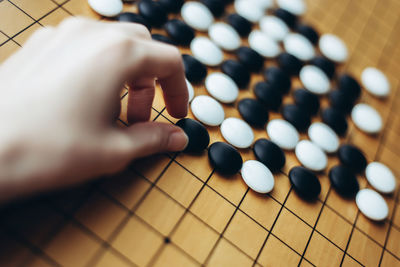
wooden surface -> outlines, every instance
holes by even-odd
[[[228,179],[213,172],[206,155],[194,156],[185,154],[161,155],[138,161],[121,174],[70,190],[54,193],[3,208],[0,214],[0,266],[197,266],[203,264],[213,266],[379,266],[400,266],[400,206],[398,202],[398,190],[392,196],[385,196],[390,208],[389,219],[382,223],[372,222],[359,213],[354,201],[341,198],[330,186],[326,172],[319,175],[323,190],[315,203],[303,202],[292,189],[286,174],[294,166],[300,165],[292,152],[286,152],[287,162],[283,172],[275,176],[276,186],[271,194],[261,195],[248,190],[239,174]],[[375,160],[385,163],[400,177],[400,115],[399,111],[400,35],[399,21],[400,5],[399,0],[308,0],[308,12],[302,19],[311,24],[321,33],[333,33],[343,38],[350,50],[350,60],[338,68],[339,72],[349,72],[359,79],[362,70],[368,66],[374,66],[386,72],[392,86],[391,96],[385,100],[378,100],[364,91],[360,101],[369,103],[381,113],[385,123],[384,131],[376,137],[363,134],[350,121],[349,133],[342,141],[359,145],[370,161]],[[0,62],[19,49],[33,32],[43,26],[56,25],[65,18],[75,15],[80,15],[100,19],[87,5],[85,0],[5,0],[0,3]],[[152,120],[169,123],[175,122],[166,112],[158,89],[152,116]],[[253,97],[252,84],[263,79],[260,75],[253,75],[249,90],[242,90],[239,98]],[[235,105],[224,105],[227,116],[239,116]],[[209,128],[212,142],[222,139],[218,128]],[[195,87],[195,95],[206,94],[203,84]],[[242,150],[243,159],[250,159],[254,157],[250,150]],[[267,137],[265,130],[255,130],[256,137]],[[368,186],[364,176],[358,176],[361,187]],[[337,163],[337,157],[330,156],[329,167]],[[125,4],[125,10],[136,10],[135,5]],[[299,80],[293,79],[293,88],[300,87]],[[120,120],[122,126],[126,116],[124,108]],[[290,95],[284,98],[285,104],[293,101]],[[281,118],[280,113],[271,113],[271,118]],[[271,60],[266,62],[266,66],[276,64]],[[126,104],[126,91],[121,100]],[[323,106],[327,106],[327,100],[322,98]],[[225,54],[226,59],[235,55]]]

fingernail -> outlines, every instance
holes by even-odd
[[[178,129],[169,136],[168,145],[167,149],[170,151],[181,151],[185,149],[188,144],[188,138],[184,131],[180,129]]]

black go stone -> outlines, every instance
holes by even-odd
[[[338,165],[334,167],[329,171],[329,178],[332,185],[336,192],[342,196],[347,198],[351,198],[354,197],[359,190],[359,184],[355,175],[350,169],[345,166],[341,165]]]
[[[152,39],[157,41],[172,45],[176,45],[176,43],[168,37],[160,34],[152,34]]]
[[[145,26],[150,32],[151,30],[151,25],[140,15],[135,13],[129,12],[125,12],[120,14],[115,18],[120,22],[128,22],[141,24]]]
[[[311,119],[310,116],[307,111],[304,110],[298,106],[293,104],[288,104],[283,107],[282,112],[284,119],[291,123],[298,131],[302,132],[306,131],[311,123]]]
[[[348,74],[344,74],[340,76],[338,84],[338,88],[344,92],[345,92],[348,97],[352,99],[352,101],[356,101],[360,96],[361,92],[361,88],[359,84],[353,77]]]
[[[345,115],[341,112],[334,108],[330,107],[323,110],[322,115],[322,121],[333,129],[339,136],[343,136],[346,133],[348,126]]]
[[[244,37],[248,36],[252,29],[252,25],[250,21],[249,21],[243,17],[235,13],[228,16],[227,19],[228,24],[229,24],[237,31],[240,36]]]
[[[319,181],[316,175],[312,172],[306,168],[297,166],[291,169],[289,173],[289,179],[292,184],[294,189],[299,196],[304,199],[308,201],[316,200],[321,192],[321,186]]]
[[[176,42],[177,44],[185,46],[189,45],[190,43],[194,38],[195,37],[195,33],[193,29],[184,22],[180,20],[176,19],[172,19],[167,22],[164,26],[164,27],[170,38]]]
[[[255,142],[253,149],[253,151],[257,160],[261,162],[269,168],[271,172],[276,172],[282,169],[285,164],[286,160],[285,155],[281,148],[273,142],[266,139],[260,139]]]
[[[282,53],[277,57],[277,61],[281,69],[287,73],[288,74],[293,76],[294,75],[298,75],[303,65],[303,62],[296,57],[288,53]]]
[[[273,13],[274,15],[284,21],[290,28],[294,28],[297,22],[297,17],[293,14],[286,10],[281,8],[277,8]]]
[[[304,89],[298,89],[293,92],[294,100],[295,104],[301,108],[302,109],[306,111],[311,115],[315,115],[318,111],[320,107],[320,102],[318,96]]]
[[[208,154],[211,165],[215,168],[215,171],[223,175],[231,176],[239,172],[242,166],[243,162],[242,158],[239,152],[232,146],[226,143],[222,142],[216,142],[209,147]]]
[[[267,82],[268,82],[272,84],[281,91],[282,95],[288,93],[291,87],[291,81],[290,77],[286,72],[279,68],[275,67],[268,67],[264,72],[264,76]]]
[[[201,1],[211,12],[215,17],[220,17],[224,12],[225,8],[225,4],[223,0],[201,0]]]
[[[334,90],[330,92],[329,96],[329,100],[332,107],[346,114],[350,113],[354,105],[354,100],[350,97],[347,94],[344,90]]]
[[[360,173],[364,171],[367,165],[367,161],[363,153],[360,149],[355,146],[347,144],[343,145],[341,145],[338,151],[338,155],[340,160],[342,164],[346,166],[350,169],[356,173]]]
[[[158,0],[158,1],[163,8],[169,13],[176,13],[180,12],[181,8],[184,3],[184,0]]]
[[[227,60],[222,63],[221,68],[222,72],[232,78],[239,88],[243,88],[247,87],[250,81],[250,73],[245,66],[241,63],[237,61],[233,60]]]
[[[300,24],[295,27],[295,31],[307,38],[311,43],[315,45],[317,44],[319,39],[319,35],[317,31],[312,27],[308,25],[304,24]]]
[[[258,72],[262,69],[264,64],[264,60],[262,56],[259,53],[252,49],[244,46],[239,48],[236,52],[237,57],[238,59],[249,71],[254,72]]]
[[[273,85],[271,83],[265,82],[259,82],[255,85],[254,90],[254,92],[256,96],[268,109],[276,111],[280,108],[282,101],[282,95],[278,88],[277,88]]]
[[[335,64],[331,61],[330,60],[319,56],[314,58],[310,61],[310,64],[315,66],[319,68],[331,79],[334,77],[335,73]]]
[[[207,70],[206,66],[192,56],[191,55],[183,54],[182,57],[185,70],[185,73],[186,77],[190,82],[195,83],[199,83],[203,81],[207,75]]]
[[[249,98],[245,98],[245,99],[240,100],[238,104],[238,110],[241,115],[245,121],[249,123],[252,126],[262,128],[267,122],[269,118],[268,110],[258,100]]]
[[[138,4],[138,6],[139,14],[154,27],[161,27],[167,20],[167,14],[165,10],[162,5],[158,2],[150,0],[141,0]]]
[[[179,127],[182,128],[188,137],[189,141],[187,146],[183,152],[200,153],[206,149],[209,144],[210,140],[210,138],[206,128],[200,123],[199,122],[192,119],[186,118],[180,120],[175,124]]]

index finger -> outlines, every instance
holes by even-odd
[[[163,95],[168,113],[175,118],[181,118],[187,116],[188,104],[188,90],[186,85],[184,69],[181,55],[178,49],[172,46],[153,41],[141,40],[136,40],[134,46],[131,59],[128,63],[129,65],[128,70],[129,80],[135,81],[144,78],[157,78],[163,91]]]

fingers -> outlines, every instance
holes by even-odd
[[[171,152],[184,150],[183,149],[187,146],[188,138],[181,128],[178,127],[171,124],[151,122],[144,122],[142,123],[138,123],[126,129],[120,130],[118,137],[120,139],[112,142],[114,145],[119,143],[119,153],[123,155],[129,161],[134,159],[156,154],[162,152],[171,151]]]
[[[128,107],[127,114],[128,122],[132,124],[137,122],[148,121],[150,118],[152,105],[154,97],[155,91],[155,83],[154,79],[150,78],[145,78],[129,84],[130,90],[128,97]]]

